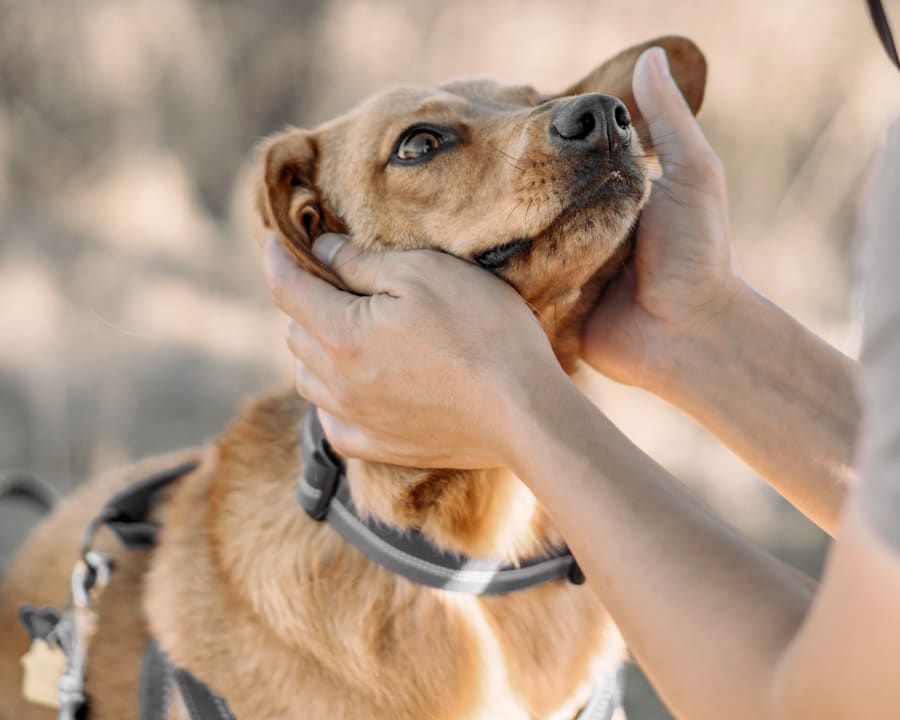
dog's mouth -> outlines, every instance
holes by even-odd
[[[602,213],[618,205],[630,205],[642,199],[646,180],[644,175],[637,167],[633,161],[617,162],[615,168],[604,167],[585,178],[576,177],[571,188],[571,200],[568,206],[561,214],[563,216],[575,209],[594,209]]]
[[[562,261],[567,254],[581,258],[586,265],[602,265],[605,254],[612,254],[615,250],[617,242],[625,242],[645,200],[647,183],[646,176],[631,157],[630,150],[595,162],[579,161],[567,169],[567,180],[560,189],[555,204],[558,209],[542,226],[527,234],[521,233],[471,256],[472,261],[495,274],[504,275],[507,268],[513,265],[527,265],[533,253],[545,252]]]
[[[585,264],[602,264],[606,253],[612,253],[618,243],[625,241],[645,202],[648,192],[648,177],[630,156],[605,159],[597,164],[580,163],[569,171],[569,177],[560,190],[554,213],[543,225],[527,235],[523,234],[498,244],[475,255],[473,261],[491,271],[501,270],[515,260],[524,260],[532,250],[539,251],[546,241],[553,245],[552,254],[558,256],[569,254],[580,257]]]

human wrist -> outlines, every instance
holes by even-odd
[[[769,303],[763,298],[736,273],[717,281],[714,289],[708,293],[702,314],[687,323],[660,323],[654,345],[658,349],[656,361],[647,363],[639,379],[639,387],[666,400],[677,402],[680,397],[701,385],[711,376],[722,371],[732,359],[739,344],[749,330],[747,323],[752,323]]]
[[[556,372],[533,378],[530,384],[521,391],[508,396],[506,405],[505,440],[502,447],[504,465],[520,477],[524,477],[535,461],[535,450],[554,440],[553,436],[563,427],[572,421],[585,404],[596,410],[568,376],[560,369]]]

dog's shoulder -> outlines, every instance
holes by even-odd
[[[300,424],[308,404],[292,390],[257,396],[243,405],[237,417],[219,438],[216,443],[220,463],[226,464],[233,463],[259,465],[260,454],[271,459],[296,454]]]

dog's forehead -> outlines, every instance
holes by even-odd
[[[365,118],[367,122],[431,113],[459,113],[465,115],[476,115],[494,110],[500,111],[532,106],[540,102],[540,96],[532,87],[523,85],[508,85],[489,78],[463,78],[454,80],[435,87],[409,86],[394,86],[369,97],[346,115],[344,119],[353,120]]]
[[[477,104],[490,107],[494,106],[500,108],[511,106],[527,107],[537,104],[541,98],[538,92],[531,86],[519,84],[518,85],[504,84],[492,78],[477,77],[473,78],[462,78],[453,80],[438,86],[439,90],[465,99]]]

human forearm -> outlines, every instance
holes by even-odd
[[[632,651],[678,716],[699,720],[706,718],[766,718],[764,700],[779,656],[805,615],[812,592],[809,581],[757,548],[708,513],[677,481],[641,452],[565,381],[550,390],[540,392],[533,406],[518,413],[513,435],[517,438],[515,471],[526,481],[557,522],[592,585],[617,622]]]
[[[853,473],[854,445],[860,414],[854,383],[855,363],[821,340],[787,314],[742,283],[720,316],[677,343],[672,366],[650,389],[695,417],[791,502],[825,530],[833,532]]]
[[[852,384],[853,364],[751,289],[741,279],[731,255],[731,236],[724,170],[668,74],[636,73],[634,90],[655,141],[667,149],[660,157],[664,175],[658,179],[637,228],[634,257],[585,323],[582,348],[586,362],[618,382],[642,386],[692,414],[813,520],[832,531],[845,494],[859,411]]]

